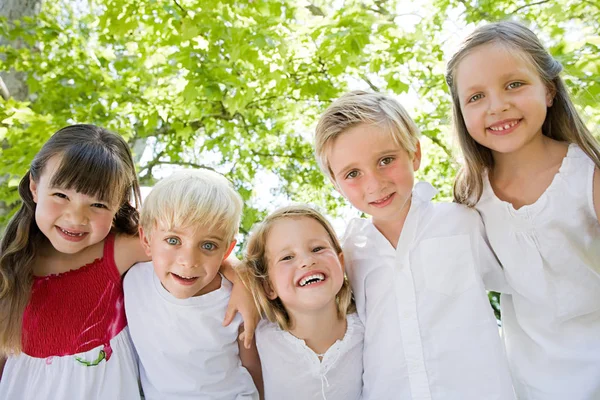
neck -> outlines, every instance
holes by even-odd
[[[307,346],[313,350],[316,354],[324,354],[337,340],[341,340],[344,336],[346,331],[346,320],[339,320],[337,313],[337,306],[335,299],[325,307],[319,310],[313,310],[306,312],[293,311],[289,312],[292,322],[292,328],[289,332],[300,339],[304,340]]]
[[[505,180],[537,174],[541,170],[547,169],[549,165],[555,162],[555,157],[552,156],[560,152],[564,152],[565,145],[562,143],[541,134],[533,140],[527,143],[519,149],[513,152],[507,153],[503,153],[493,152],[494,163],[493,174],[493,180]]]
[[[386,220],[373,220],[373,223],[375,226],[390,243],[394,249],[396,248],[402,231],[412,202],[412,194],[410,198],[409,198],[396,219]]]

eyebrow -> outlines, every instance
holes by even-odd
[[[184,232],[180,231],[177,229],[160,229],[162,230],[166,233],[173,233],[179,235],[185,235]],[[225,240],[222,237],[213,235],[209,235],[205,237],[202,238],[204,239],[208,239],[212,240],[219,241],[223,242]]]

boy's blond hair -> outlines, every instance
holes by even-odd
[[[292,329],[290,316],[279,298],[270,300],[267,294],[267,288],[271,287],[268,270],[268,261],[266,255],[266,243],[269,232],[276,221],[286,218],[312,218],[322,225],[328,234],[332,247],[337,254],[342,254],[342,248],[333,228],[324,216],[312,208],[304,205],[295,205],[278,209],[268,216],[260,223],[254,227],[246,246],[244,264],[239,271],[242,278],[251,291],[260,313],[270,321],[278,324],[281,329],[288,330]],[[356,311],[349,282],[345,276],[343,284],[336,296],[337,314],[340,319],[345,319],[347,313],[351,313]]]
[[[162,229],[169,230],[177,227],[184,228],[196,225],[205,227],[210,230],[218,230],[224,234],[227,241],[232,241],[238,231],[243,204],[242,200],[231,184],[224,176],[210,170],[203,169],[199,170],[187,170],[176,172],[158,182],[143,203],[140,219],[140,224],[146,235],[150,236],[152,229],[158,226]]]
[[[406,150],[411,158],[415,154],[420,133],[415,123],[401,104],[392,97],[384,94],[361,91],[352,91],[344,95],[332,103],[322,116],[317,125],[315,135],[315,154],[319,165],[323,172],[335,183],[335,179],[328,160],[328,154],[333,144],[337,138],[348,130],[360,124],[376,125],[389,132],[394,142]]]

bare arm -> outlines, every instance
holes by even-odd
[[[120,273],[122,275],[134,264],[138,262],[150,261],[150,257],[145,252],[138,235],[133,236],[123,235],[118,235],[115,239],[115,249],[114,254],[115,262]]]
[[[221,265],[220,271],[233,285],[232,291],[223,324],[228,326],[232,321],[237,311],[240,313],[244,322],[244,329],[239,338],[243,340],[246,348],[250,347],[254,336],[254,332],[260,319],[260,316],[254,302],[252,294],[240,278],[235,269],[242,263],[233,254],[226,258]]]
[[[246,346],[242,345],[241,341],[238,341],[240,359],[243,366],[247,369],[250,374],[259,393],[260,399],[263,400],[264,396],[263,381],[261,364],[255,341],[253,338],[250,348],[246,348]],[[242,332],[242,326],[240,326],[240,335]]]

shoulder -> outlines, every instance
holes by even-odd
[[[443,202],[441,203],[432,203],[427,214],[423,219],[420,229],[423,237],[434,236],[446,236],[460,234],[470,233],[477,229],[482,224],[480,215],[478,211],[463,204]]]
[[[132,265],[138,262],[147,261],[150,259],[145,253],[140,241],[140,239],[138,235],[133,236],[122,234],[116,234],[114,245],[114,257],[117,268],[121,274],[125,273]]]
[[[138,263],[132,266],[127,272],[124,276],[123,281],[124,291],[133,290],[138,287],[148,287],[148,279],[152,277],[153,271],[153,267],[152,262],[144,262],[142,263]]]
[[[342,245],[344,253],[358,250],[364,253],[364,251],[370,248],[376,248],[377,244],[375,240],[376,236],[380,234],[370,220],[362,218],[355,218],[350,221],[347,227],[342,240]]]

